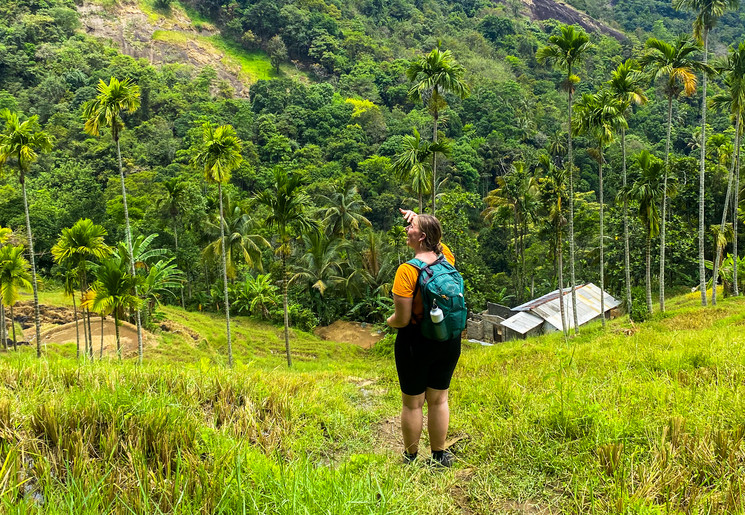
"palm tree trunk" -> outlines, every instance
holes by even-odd
[[[728,182],[720,227],[720,234],[724,234],[728,214],[730,197],[732,196],[733,181],[737,163],[736,156],[733,156],[732,162],[728,176]],[[716,306],[717,288],[717,284],[719,272],[719,265],[725,245],[719,245],[717,242],[716,256],[713,265],[712,293],[711,304]],[[738,116],[736,123],[735,131],[736,135],[736,144],[738,144],[738,137],[740,126],[740,120]]]
[[[76,332],[76,359],[80,359],[80,347],[79,332],[79,328],[77,310],[77,305],[74,296],[74,291],[73,289],[72,297],[74,312],[74,317]]]
[[[522,282],[521,277],[519,271],[519,265],[520,261],[519,256],[519,232],[517,214],[515,214],[514,231],[514,239],[515,261],[515,267],[517,271],[515,274],[515,286],[517,301],[519,304],[522,303]]]
[[[89,356],[92,360],[93,358],[93,346],[92,335],[91,322],[90,317],[91,319],[90,311],[87,307],[85,311],[85,316],[87,319],[87,324],[88,330],[90,337]]]
[[[605,328],[606,322],[604,305],[604,297],[605,293],[604,288],[604,212],[603,179],[603,159],[602,142],[599,141],[599,176],[600,226],[599,237],[600,235],[599,248],[600,270],[600,288],[601,292],[600,296],[602,328]]]
[[[740,172],[740,149],[741,141],[740,132],[736,133],[735,182],[733,209],[733,292],[735,296],[739,296],[738,275],[738,226],[739,222],[738,218],[739,196]],[[737,121],[741,123],[742,116],[738,112]]]
[[[89,337],[87,328],[85,323],[84,312],[85,308],[81,305],[81,311],[83,315],[82,322],[83,331],[84,335],[84,345],[83,356],[87,355],[88,351],[89,343]],[[84,291],[83,283],[81,277],[81,303],[85,296]],[[78,323],[77,316],[77,311],[75,311],[76,325],[76,334],[79,334],[79,330],[77,327]]]
[[[223,209],[223,198],[221,185],[218,181],[220,216],[221,241],[224,288],[224,298],[226,321],[226,327],[228,354],[228,364],[231,368],[233,365],[233,358],[231,334],[230,323],[230,316],[228,290],[227,266],[225,232],[224,227],[225,225]]]
[[[12,337],[14,344],[14,348],[17,352],[17,342],[15,326],[15,322],[13,305],[12,304],[9,306],[10,310],[10,319],[11,325]]]
[[[431,183],[432,191],[432,215],[435,216],[436,209],[435,205],[436,199],[436,193],[435,186],[436,182],[437,160],[436,161],[437,152],[433,152],[432,157],[432,185]],[[438,129],[439,111],[435,109],[434,116],[433,143],[437,144],[438,136]]]
[[[126,235],[128,250],[130,257],[130,272],[134,278],[136,274],[133,252],[131,227],[129,219],[126,195],[126,189],[122,163],[119,138],[116,138],[117,153],[123,199],[123,205],[126,227]],[[143,345],[141,319],[139,308],[135,312],[138,343],[138,363],[142,364],[143,356]],[[138,296],[137,288],[135,285],[135,296]],[[91,339],[91,348],[92,346],[92,337]],[[118,327],[117,334],[118,336]]]
[[[660,232],[660,262],[659,285],[659,295],[660,311],[665,313],[665,265],[666,243],[666,227],[667,205],[667,186],[669,171],[669,151],[671,135],[672,113],[672,106],[673,98],[671,94],[668,97],[668,117],[667,132],[665,152],[665,161],[663,185],[663,193]]]
[[[286,275],[286,253],[283,249],[282,254],[282,267],[281,271],[282,275],[283,300],[284,316],[284,334],[288,367],[292,366],[289,336],[289,324],[288,301],[288,283]]]
[[[7,336],[6,337],[7,330],[4,307],[2,301],[0,301],[0,340],[2,340],[3,347],[5,351],[8,351]]]
[[[102,312],[101,315],[101,332],[100,347],[99,360],[101,360],[103,355],[104,341],[104,324],[105,316]]]
[[[566,320],[564,301],[563,282],[563,245],[561,237],[561,230],[560,225],[557,229],[557,258],[558,264],[557,268],[558,282],[558,286],[560,298],[560,311],[562,327],[562,332],[564,336],[568,335]],[[560,214],[558,218],[562,218]]]
[[[707,74],[703,71],[702,86],[701,148],[699,178],[699,269],[700,279],[701,301],[703,307],[707,305],[704,255],[705,229],[705,213],[704,209],[705,205],[705,166],[706,144],[706,123],[707,105],[706,101],[707,93]],[[704,45],[703,64],[708,64],[708,30],[704,27],[703,41],[704,39]]]
[[[631,284],[630,273],[629,231],[628,206],[627,183],[627,163],[625,137],[625,128],[621,128],[621,135],[622,159],[622,181],[624,194],[623,205],[624,241],[624,258],[625,276],[626,296],[627,306],[629,317],[631,320],[632,306]]]
[[[575,256],[574,216],[574,171],[572,151],[572,110],[573,92],[570,85],[569,93],[568,108],[568,162],[569,172],[568,176],[569,190],[569,229],[570,263],[570,274],[573,320],[575,334],[579,334],[576,293]],[[568,70],[568,79],[571,78],[571,65]]]
[[[175,249],[175,254],[178,260],[178,238],[177,225],[175,221],[173,231],[174,231]],[[180,287],[180,291],[181,305],[182,309],[186,309],[185,308],[184,289],[183,282]]]
[[[649,227],[647,228],[646,249],[646,295],[647,309],[649,314],[651,314],[652,310],[651,275],[651,232]]]
[[[419,204],[419,213],[423,213],[424,212],[423,201],[423,196],[420,192],[418,196]]]
[[[38,295],[38,287],[36,273],[35,255],[34,251],[28,204],[25,178],[22,178],[21,182],[24,202],[24,206],[29,247],[29,253],[32,275],[33,296],[34,300],[35,325],[36,339],[37,357],[41,358],[41,342],[40,319],[40,313]]]
[[[117,310],[119,308],[114,308],[113,312],[115,324],[115,330],[117,350],[118,359],[121,361],[122,358],[121,351],[120,337],[119,322]]]

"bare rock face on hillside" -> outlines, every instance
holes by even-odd
[[[114,10],[108,10],[99,5],[85,1],[77,6],[83,28],[89,35],[109,40],[123,53],[133,57],[146,59],[155,65],[169,63],[189,64],[198,69],[209,65],[216,71],[218,78],[229,83],[237,97],[249,98],[249,86],[239,76],[241,70],[224,62],[225,54],[211,45],[203,43],[204,38],[217,34],[217,30],[207,24],[200,26],[198,31],[183,11],[174,8],[169,17],[149,15],[142,11],[137,3],[130,0],[122,0]],[[175,37],[160,40],[154,38],[156,31],[166,31]]]
[[[555,0],[522,0],[530,9],[532,18],[540,20],[555,19],[566,24],[573,24],[578,25],[588,31],[595,32],[599,32],[614,37],[620,41],[626,39],[626,36],[621,32],[599,21],[563,2]]]

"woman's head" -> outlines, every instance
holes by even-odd
[[[407,236],[408,234],[407,244],[413,248],[417,249],[418,247],[426,251],[431,251],[440,254],[442,251],[441,241],[442,233],[440,222],[434,216],[423,214],[415,217],[411,222],[407,229]]]

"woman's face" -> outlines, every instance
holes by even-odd
[[[417,249],[420,245],[421,241],[423,241],[426,235],[420,230],[419,226],[418,217],[415,217],[411,222],[406,228],[407,236],[407,245],[412,248]]]

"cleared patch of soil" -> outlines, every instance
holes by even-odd
[[[74,321],[74,309],[67,307],[40,305],[40,320],[42,325],[46,324],[57,325],[68,323]],[[33,327],[34,323],[34,306],[32,301],[24,301],[17,303],[14,307],[14,317],[16,322],[25,330]],[[6,316],[10,314],[8,309],[6,309]]]
[[[339,320],[328,326],[318,327],[314,332],[316,335],[324,340],[354,344],[366,349],[371,349],[383,336],[382,332],[380,334],[369,324]]]
[[[70,322],[42,333],[42,343],[47,344],[76,343],[76,322]],[[138,354],[138,346],[136,326],[126,322],[122,322],[119,329],[123,358],[135,356]],[[116,332],[113,318],[105,318],[103,326],[103,354],[107,356],[113,356],[117,355]],[[91,328],[93,340],[94,355],[98,356],[101,345],[101,322],[99,317],[91,317]],[[143,331],[143,347],[151,348],[157,345],[157,339],[147,331]],[[81,349],[84,345],[83,328],[82,320],[78,321]],[[30,341],[34,336],[34,328],[25,331],[25,336]]]

